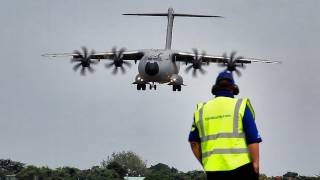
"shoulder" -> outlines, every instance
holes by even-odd
[[[198,104],[197,102],[196,109],[196,110],[200,110],[206,103],[207,102],[199,102]]]
[[[236,99],[241,101],[241,102],[247,106],[252,107],[252,106],[251,102],[249,98],[234,98]]]
[[[255,118],[255,113],[253,107],[249,98],[241,98],[242,100],[243,106],[245,107],[245,111],[250,111],[251,115],[252,113],[253,118]]]

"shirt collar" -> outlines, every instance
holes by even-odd
[[[221,91],[216,92],[215,96],[216,94],[216,97],[222,97],[220,96],[224,97],[227,97],[234,98],[234,96],[232,92],[224,90],[219,90]]]

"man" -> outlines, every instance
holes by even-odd
[[[224,71],[219,74],[215,84],[212,88],[212,92],[215,97],[207,102],[198,104],[197,109],[194,114],[194,120],[191,131],[189,135],[189,141],[191,145],[192,151],[203,167],[207,175],[207,179],[258,179],[259,173],[259,143],[262,141],[258,133],[256,125],[254,121],[255,115],[249,99],[238,99],[233,97],[239,93],[238,87],[235,83],[231,71]]]

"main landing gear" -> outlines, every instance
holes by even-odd
[[[146,90],[146,88],[147,84],[137,84],[137,90]],[[151,84],[150,82],[149,87],[149,89],[152,90],[152,89],[156,90],[157,89],[157,85],[153,83]]]
[[[137,84],[137,90],[146,90],[146,84]]]
[[[181,91],[181,85],[173,85],[172,87],[173,91]]]

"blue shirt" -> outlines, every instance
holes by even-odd
[[[246,141],[248,145],[254,143],[258,143],[262,142],[262,140],[257,129],[254,118],[252,113],[248,107],[246,107],[242,121],[243,121],[243,128],[245,135]],[[192,124],[192,129],[189,135],[189,141],[192,142],[201,142],[200,139],[199,132],[196,126],[195,127],[195,123]],[[225,91],[221,91],[217,93],[216,97],[223,96],[225,97],[229,97],[233,98],[234,96],[231,92]]]

